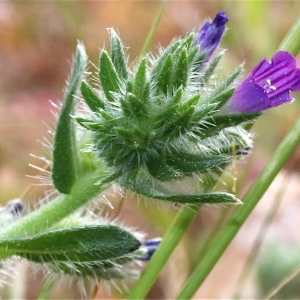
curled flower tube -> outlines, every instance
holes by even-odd
[[[205,61],[208,61],[219,44],[221,40],[223,34],[225,30],[225,23],[230,19],[225,15],[225,11],[220,11],[212,22],[206,21],[199,31],[197,43],[200,45],[200,52],[206,52]]]
[[[293,55],[286,51],[278,51],[273,57],[269,63],[265,58],[255,67],[247,78],[239,84],[234,94],[222,108],[219,114],[238,114],[258,112],[292,101],[293,99],[290,94],[290,92],[296,92],[300,91],[300,70],[296,65],[296,60]]]

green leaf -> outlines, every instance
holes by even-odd
[[[136,72],[134,83],[134,88],[133,93],[134,93],[136,97],[140,98],[141,101],[145,101],[148,100],[143,98],[144,94],[144,90],[146,85],[147,75],[147,59],[145,58],[143,58],[139,65],[139,66]]]
[[[181,110],[185,110],[189,109],[189,108],[197,105],[200,99],[201,95],[199,94],[196,95],[184,102],[182,106],[181,105]]]
[[[115,31],[114,29],[109,29],[111,48],[110,54],[112,62],[116,70],[119,75],[119,77],[126,80],[128,76],[127,65],[125,56],[124,52],[124,48],[122,43],[119,37]]]
[[[182,98],[183,92],[182,88],[180,86],[176,92],[169,102],[157,115],[154,122],[153,127],[156,129],[163,127],[165,128],[169,125],[168,124],[173,122],[174,115],[175,115],[178,110],[179,106],[179,104]]]
[[[94,131],[100,130],[102,127],[102,125],[97,122],[96,122],[93,120],[91,120],[83,118],[82,118],[79,117],[75,118],[78,123],[78,124],[87,129]]]
[[[69,193],[76,179],[79,169],[79,161],[75,133],[75,127],[72,115],[74,112],[74,101],[76,92],[86,66],[87,58],[84,47],[80,43],[77,47],[69,84],[66,90],[64,103],[61,109],[54,139],[53,155],[52,176],[53,183],[55,187],[59,192],[67,194]]]
[[[158,75],[157,81],[157,85],[162,92],[166,94],[171,87],[171,83],[173,67],[173,63],[172,56],[170,55],[168,55],[161,69],[161,71]]]
[[[189,106],[191,107],[184,108],[183,111],[179,112],[178,113],[176,117],[174,118],[173,122],[169,122],[167,127],[166,127],[162,136],[167,137],[172,134],[172,136],[177,136],[187,128],[190,126],[192,118],[194,114],[195,110],[195,106]]]
[[[163,196],[152,194],[150,197],[169,201],[177,203],[199,204],[241,204],[241,203],[235,196],[235,195],[223,192],[207,192],[209,193],[191,194],[175,194],[167,196],[163,198],[160,198]]]
[[[240,124],[250,122],[254,119],[261,115],[261,113],[249,113],[247,114],[238,114],[224,115],[220,115],[210,116],[212,117],[205,120],[208,121],[204,124],[200,123],[197,129],[198,129],[203,132],[203,136],[208,137],[212,136],[218,133],[223,129],[230,127],[236,126]]]
[[[106,97],[109,101],[114,102],[115,98],[113,97],[112,93],[116,93],[119,92],[120,88],[121,82],[116,69],[111,59],[108,54],[105,50],[103,50],[100,56],[99,69],[100,67],[99,74],[99,78],[104,92]]]
[[[81,84],[80,89],[81,87],[81,93],[86,103],[93,112],[99,112],[99,108],[105,109],[103,108],[105,107],[104,103],[92,89],[87,83],[83,81]]]
[[[199,72],[202,68],[204,61],[206,53],[200,52],[199,51],[199,46],[195,47],[196,48],[194,49],[198,51],[197,52],[193,60],[189,62],[193,63],[192,64],[191,68],[191,72]],[[201,79],[202,81],[202,77],[198,76],[195,76],[189,79],[191,80],[191,81],[199,83],[201,78]]]
[[[141,118],[147,114],[147,108],[144,102],[138,98],[133,94],[129,93],[127,96],[127,100],[129,104],[133,114],[140,120]]]
[[[162,181],[165,181],[177,178],[181,175],[181,173],[177,171],[174,167],[167,164],[165,159],[161,157],[162,158],[150,160],[147,164],[148,170],[151,175],[155,178]]]
[[[231,98],[235,91],[235,88],[229,88],[231,89],[226,90],[218,95],[214,98],[212,99],[212,103],[215,104],[216,104],[215,111],[219,110],[222,106],[224,106],[227,101]]]
[[[172,202],[177,203],[200,204],[240,204],[240,202],[234,195],[224,192],[216,192],[194,193],[179,193],[169,189],[158,182],[159,181],[154,180],[145,174],[145,172],[139,172],[134,182],[128,183],[124,182],[120,182],[120,184],[133,191],[138,194],[140,194],[148,197]]]
[[[214,73],[217,66],[221,60],[223,56],[223,54],[218,54],[209,64],[207,70],[206,68],[205,72],[201,78],[201,82],[200,83],[201,85],[205,85],[209,80]],[[203,56],[202,61],[200,57],[197,59],[200,59],[201,63],[205,58],[205,56]],[[206,55],[206,53],[203,54]]]
[[[175,42],[171,44],[165,49],[161,52],[159,57],[155,63],[152,69],[151,76],[151,81],[157,82],[158,80],[158,78],[161,73],[162,69],[165,64],[168,57],[172,57],[172,53],[177,50],[179,46],[180,48],[181,42],[182,41],[175,41]]]
[[[22,238],[0,241],[0,248],[4,248],[9,252],[13,253],[36,262],[54,262],[58,261],[79,262],[97,261],[113,259],[131,253],[140,247],[140,242],[129,232],[119,227],[111,225],[88,225],[86,226],[56,230],[47,232],[26,238]]]
[[[176,152],[171,154],[169,159],[167,161],[168,165],[172,166],[182,173],[186,173],[201,172],[214,167],[220,165],[230,162],[230,157],[227,155],[200,155],[188,153],[180,153]]]
[[[241,65],[235,69],[229,76],[227,76],[225,80],[219,85],[217,87],[214,91],[210,96],[214,98],[215,97],[217,97],[220,93],[221,95],[224,91],[228,90],[228,88],[235,80],[238,76],[243,70],[243,65]]]
[[[178,58],[177,63],[175,68],[175,72],[174,77],[172,80],[172,86],[176,88],[180,87],[181,85],[184,89],[186,87],[188,79],[189,73],[189,69],[188,56],[186,48],[184,48],[181,52]]]

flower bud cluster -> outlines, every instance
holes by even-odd
[[[234,92],[233,84],[242,69],[238,68],[218,85],[211,79],[220,57],[218,56],[210,62],[211,48],[207,49],[199,42],[199,36],[193,33],[172,43],[169,47],[160,51],[159,55],[155,58],[144,57],[132,71],[127,67],[123,44],[115,31],[110,29],[111,46],[110,53],[102,49],[99,62],[99,75],[100,89],[94,89],[84,80],[81,85],[81,92],[84,100],[93,112],[88,118],[77,118],[78,122],[84,127],[93,132],[93,149],[99,159],[104,161],[117,175],[119,184],[140,194],[155,198],[174,202],[191,203],[237,203],[236,199],[224,193],[210,196],[206,193],[209,189],[204,183],[196,194],[178,194],[161,184],[193,174],[213,177],[231,161],[237,151],[251,147],[252,143],[250,134],[242,127],[258,115],[256,113],[231,115],[217,114],[224,104],[230,99]],[[208,30],[200,35],[206,41],[211,31]],[[223,28],[226,21],[216,23]],[[218,32],[218,27],[212,33]]]

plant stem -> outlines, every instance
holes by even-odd
[[[246,261],[236,286],[236,290],[234,294],[234,299],[240,299],[242,290],[248,278],[251,273],[251,269],[255,266],[256,261],[259,256],[258,255],[266,236],[271,224],[279,209],[281,203],[284,198],[284,193],[288,190],[288,186],[290,182],[290,177],[286,174],[279,186],[280,187],[276,194],[274,198],[274,202],[270,203],[270,209],[263,222],[261,226],[253,244],[249,252],[249,256]]]
[[[263,195],[295,149],[300,144],[300,117],[274,153],[269,162],[245,195],[243,199],[244,205],[238,207],[230,220],[223,230],[215,240],[206,256],[202,261],[203,263],[198,264],[194,271],[179,294],[177,299],[189,299],[194,295],[198,288],[203,282],[226,249],[229,244]]]
[[[286,50],[293,54],[293,55],[297,55],[299,51],[300,47],[300,18],[298,18],[298,19],[284,39],[279,47],[278,51],[279,50]]]
[[[107,184],[100,184],[104,176],[102,169],[101,172],[97,171],[84,176],[75,182],[70,194],[62,194],[57,197],[45,205],[16,222],[9,227],[3,230],[0,234],[0,239],[9,239],[15,237],[20,237],[25,235],[32,235],[37,234],[50,227],[76,210],[97,195],[107,187]]]
[[[146,39],[143,45],[140,56],[140,60],[141,60],[145,52],[148,51],[148,50],[150,46],[154,35],[160,22],[162,16],[166,6],[168,0],[164,0],[158,12],[154,22]]]
[[[193,208],[187,205],[184,205],[177,214],[174,220],[170,226],[157,250],[154,252],[153,256],[147,265],[140,278],[128,295],[126,299],[141,299],[145,297],[154,283],[160,272],[175,248],[185,233],[187,229],[197,214],[200,208],[193,207]]]

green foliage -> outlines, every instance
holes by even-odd
[[[140,243],[131,233],[116,226],[110,225],[91,225],[87,226],[74,227],[45,232],[37,235],[21,238],[0,241],[0,248],[5,247],[6,251],[13,253],[33,261],[42,263],[45,262],[56,262],[60,261],[77,262],[100,261],[113,259],[130,253],[139,248]]]
[[[55,134],[53,152],[52,177],[53,183],[55,187],[59,192],[67,194],[69,193],[79,173],[79,157],[75,131],[75,125],[72,116],[74,113],[75,95],[87,63],[87,58],[84,47],[80,43],[77,47],[73,67],[70,78],[70,81],[65,94],[65,100],[61,109]]]
[[[80,86],[81,94],[82,94],[84,98],[86,103],[93,112],[97,112],[101,109],[104,109],[104,103],[92,89],[85,81],[82,81]]]

